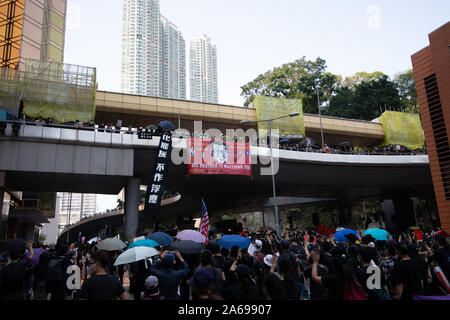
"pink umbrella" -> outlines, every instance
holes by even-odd
[[[206,242],[206,238],[200,232],[193,230],[183,230],[177,234],[176,238],[180,240],[190,240],[199,243],[204,243]]]

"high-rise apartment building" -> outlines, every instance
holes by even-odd
[[[190,100],[211,103],[218,103],[218,83],[217,60],[217,51],[216,46],[212,41],[212,40],[205,35],[201,37],[195,38],[190,41]]]
[[[121,90],[125,93],[156,96],[159,95],[160,87],[160,13],[159,0],[123,0],[123,21],[122,44],[122,73]]]
[[[122,63],[122,72],[121,91],[125,93],[180,99],[186,99],[186,72],[185,41],[177,27],[167,19],[160,15],[160,9],[159,0],[123,0],[123,7]]]
[[[97,195],[95,194],[64,193],[57,193],[57,203],[59,222],[59,233],[63,230],[65,226],[76,223],[82,219],[94,215],[96,212],[96,205]]]
[[[160,72],[161,70],[160,87],[160,96],[167,98],[186,100],[186,54],[185,41],[179,29],[170,21],[162,16],[160,16],[161,25],[160,26],[161,54],[160,52],[161,61]]]
[[[0,66],[13,69],[25,70],[25,59],[29,58],[34,59],[40,59],[46,61],[63,62],[64,55],[65,25],[67,6],[67,0],[0,0]]]

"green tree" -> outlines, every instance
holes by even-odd
[[[380,71],[376,71],[371,73],[369,73],[362,71],[363,72],[358,72],[354,75],[350,77],[346,77],[343,83],[343,85],[352,89],[355,90],[357,86],[363,82],[367,82],[385,77],[387,75]]]
[[[316,90],[317,85],[319,88],[319,97],[324,104],[328,105],[329,101],[336,90],[341,84],[342,78],[326,71],[326,61],[319,57],[314,61],[310,61],[303,57],[295,61],[283,65],[258,76],[257,78],[241,87],[242,92],[241,94],[245,99],[245,106],[249,106],[257,95],[283,98],[298,99],[303,99],[303,112],[310,113],[318,113]]]
[[[387,75],[378,75],[369,80],[356,83],[354,90],[347,86],[338,89],[336,94],[331,98],[330,105],[324,110],[324,114],[333,116],[365,120],[373,120],[381,115],[381,111],[386,108],[395,109],[399,109],[401,105],[400,96],[395,83],[389,79]]]
[[[399,73],[394,76],[394,81],[397,86],[400,96],[401,104],[401,108],[406,111],[415,113],[419,112],[419,107],[416,87],[414,75],[412,70],[407,70],[409,71]]]

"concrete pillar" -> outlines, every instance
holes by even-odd
[[[383,219],[386,225],[386,229],[391,230],[391,232],[400,232],[408,229],[408,227],[416,225],[416,220],[413,199],[409,198],[397,198],[392,200],[384,200],[382,203],[382,208],[384,212]]]
[[[133,178],[129,180],[125,189],[125,237],[127,241],[131,242],[136,236],[139,225],[139,202],[140,182],[140,178]]]
[[[416,225],[416,221],[414,205],[413,199],[409,198],[398,198],[393,200],[396,213],[397,223],[401,230],[405,230],[409,228],[408,227]]]

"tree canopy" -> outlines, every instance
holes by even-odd
[[[257,78],[241,87],[242,91],[241,96],[245,96],[245,106],[249,106],[252,102],[255,96],[261,95],[275,97],[295,99],[302,99],[304,111],[308,113],[318,113],[316,93],[316,88],[319,87],[319,96],[322,101],[329,101],[336,88],[338,88],[342,80],[340,76],[335,75],[326,71],[326,62],[319,57],[314,61],[310,61],[302,58],[290,63],[285,64],[258,76]]]
[[[249,106],[257,95],[295,99],[302,99],[304,112],[318,114],[318,108],[317,93],[319,96],[321,108],[325,115],[366,120],[372,120],[378,117],[385,109],[412,112],[418,112],[417,94],[412,70],[399,73],[392,79],[381,71],[376,71],[371,73],[363,72],[357,72],[354,76],[348,77],[343,80],[342,76],[333,74],[327,71],[326,61],[319,57],[315,61],[307,60],[304,56],[294,61],[260,74],[257,78],[241,87],[242,91],[241,96],[245,97],[245,106]]]

